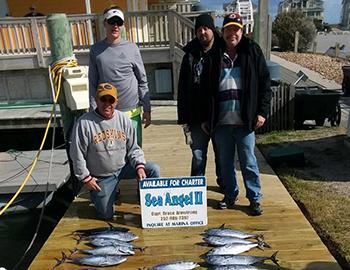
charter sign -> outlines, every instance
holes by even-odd
[[[206,181],[205,177],[179,177],[175,178],[163,178],[145,179],[139,183],[140,191],[140,197],[142,224],[142,228],[186,227],[191,226],[203,226],[207,225],[207,208],[206,185]]]

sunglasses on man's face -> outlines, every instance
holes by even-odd
[[[116,17],[114,17],[107,19],[107,23],[112,26],[117,25],[118,27],[123,26],[124,23],[123,20],[118,17],[114,16]]]
[[[113,104],[115,102],[115,98],[110,96],[102,96],[100,99],[101,102],[106,103]]]

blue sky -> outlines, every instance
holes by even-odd
[[[340,19],[341,5],[342,0],[325,0],[324,3],[324,10],[325,22],[330,23],[339,23]],[[226,0],[200,0],[201,4],[206,6],[211,9],[222,9],[223,2],[224,3],[228,3],[232,1]],[[277,11],[278,3],[281,1],[277,0],[269,0],[269,12],[273,17],[276,15]],[[259,0],[253,0],[253,2],[257,4]]]

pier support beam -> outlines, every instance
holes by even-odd
[[[71,37],[71,32],[68,20],[65,14],[58,13],[60,14],[53,14],[47,17],[47,24],[49,36],[51,50],[52,62],[52,68],[60,62],[59,66],[65,66],[65,61],[74,60],[73,49]],[[63,78],[61,81],[61,85],[57,85],[57,89],[61,87],[60,94],[58,100],[60,108],[62,123],[63,121],[63,126],[66,149],[70,167],[70,179],[72,183],[73,187],[73,191],[76,195],[80,189],[80,181],[76,180],[74,175],[73,168],[71,160],[69,156],[69,140],[72,128],[76,119],[85,112],[85,110],[71,111],[67,106],[66,100],[62,83],[63,83]]]

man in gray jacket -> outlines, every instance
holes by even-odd
[[[159,177],[159,165],[150,162],[146,162],[143,151],[138,145],[136,141],[136,133],[129,118],[115,108],[118,103],[117,90],[112,84],[106,83],[102,83],[98,85],[96,96],[96,109],[85,114],[79,118],[73,129],[71,137],[70,156],[72,160],[74,173],[77,178],[90,190],[91,199],[95,205],[97,213],[97,217],[101,219],[112,219],[114,211],[113,207],[116,196],[116,188],[120,179],[131,179],[136,178],[139,180],[146,178],[155,178]]]

